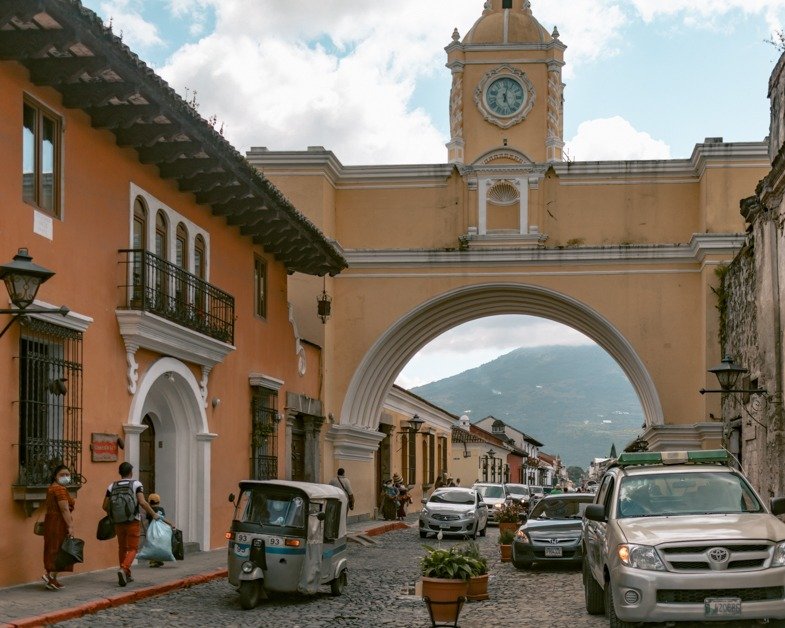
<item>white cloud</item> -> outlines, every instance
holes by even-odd
[[[566,143],[565,150],[571,160],[580,161],[670,159],[670,148],[665,142],[652,138],[648,133],[636,130],[628,121],[619,116],[608,118],[591,120],[583,122],[579,125],[576,136]]]
[[[164,44],[158,29],[155,24],[144,19],[140,12],[144,0],[111,0],[100,3],[99,13],[107,24],[111,19],[113,32],[119,36],[122,32],[123,42],[133,50],[139,50]]]

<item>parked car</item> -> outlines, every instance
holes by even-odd
[[[472,488],[478,492],[488,507],[488,520],[491,524],[496,522],[496,512],[505,502],[507,498],[507,493],[503,484],[495,483],[475,483]]]
[[[520,484],[506,483],[504,486],[507,496],[508,501],[514,501],[524,506],[528,507],[531,493],[528,485]]]
[[[540,500],[545,496],[544,491],[542,486],[536,485],[529,485],[530,493],[530,502],[529,506],[531,508]]]
[[[512,549],[512,563],[519,569],[529,568],[534,563],[565,563],[580,564],[583,558],[582,547],[582,519],[584,510],[593,500],[593,495],[573,493],[550,495],[540,500],[532,510],[528,519],[517,531]]]
[[[702,451],[625,453],[604,473],[594,502],[586,508],[583,525],[584,557],[583,577],[586,607],[589,614],[606,614],[613,628],[631,627],[639,622],[723,621],[757,620],[770,626],[785,626],[785,524],[775,516],[785,514],[785,497],[772,498],[769,511],[741,473],[730,465],[730,457],[726,450]]]
[[[423,506],[419,518],[419,530],[420,538],[426,538],[429,533],[436,534],[440,531],[445,535],[470,536],[473,540],[477,535],[485,536],[488,522],[488,508],[479,492],[472,489],[455,487],[445,487],[437,489],[426,499],[422,500]]]

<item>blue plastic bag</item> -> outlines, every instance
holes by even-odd
[[[138,559],[154,560],[159,561],[174,561],[175,558],[172,552],[172,528],[161,519],[151,521],[147,528],[146,538],[143,546],[137,555]]]

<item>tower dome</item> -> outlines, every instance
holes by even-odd
[[[463,39],[463,44],[524,44],[528,43],[541,44],[549,43],[553,38],[543,26],[533,17],[529,0],[487,0],[482,15],[468,32]]]

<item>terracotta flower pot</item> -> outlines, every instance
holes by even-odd
[[[462,604],[460,597],[467,598],[469,583],[465,580],[432,578],[423,576],[421,580],[422,586],[422,596],[429,599],[431,603],[430,607],[433,623],[456,623]]]
[[[489,599],[488,588],[488,584],[489,574],[485,574],[471,577],[468,582],[469,583],[468,590],[468,599],[471,601],[480,601]]]
[[[498,525],[500,534],[506,530],[508,530],[514,533],[517,531],[521,524],[514,522],[500,522]]]
[[[501,557],[501,562],[510,562],[512,554],[512,545],[499,545]]]

